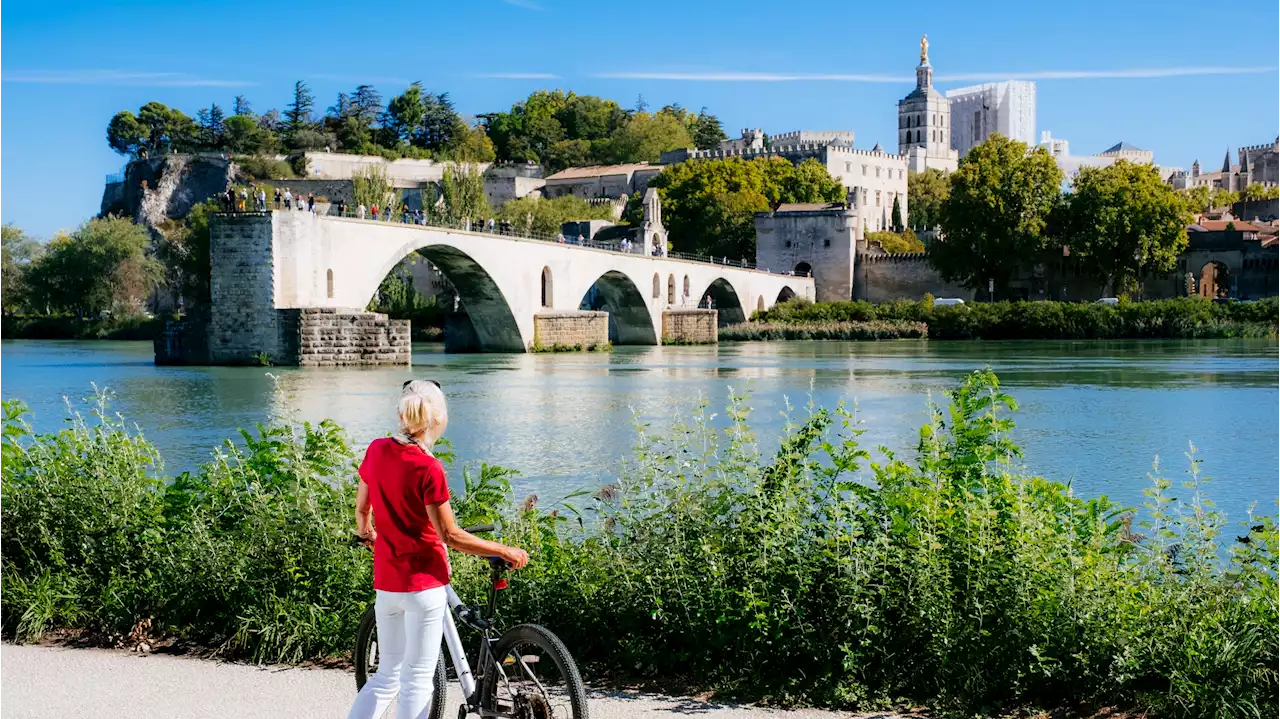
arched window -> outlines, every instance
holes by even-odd
[[[674,304],[676,300],[676,283],[674,273],[668,276],[667,299],[667,304]]]
[[[661,298],[661,282],[659,273],[655,273],[653,277],[652,286],[652,296],[655,300]]]
[[[551,271],[548,266],[543,268],[541,275],[541,303],[543,307],[548,308],[553,307],[553,284]]]
[[[686,274],[683,279],[683,296],[687,298],[690,294],[690,279]]]
[[[795,266],[794,271],[796,276],[806,277],[811,275],[812,271],[812,268],[810,264],[806,262],[800,262]]]
[[[327,288],[327,297],[331,299],[334,297],[334,275],[332,269],[328,269],[326,274]]]
[[[762,312],[765,308],[763,295],[757,297],[757,310]]]
[[[918,129],[916,132],[916,142],[921,142],[922,140],[922,131]]]

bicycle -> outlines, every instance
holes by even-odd
[[[498,557],[488,557],[491,583],[486,606],[482,609],[464,604],[450,584],[446,589],[449,612],[444,619],[444,642],[465,698],[456,715],[461,719],[474,712],[481,717],[500,717],[514,719],[588,719],[586,692],[576,663],[562,642],[546,628],[532,624],[520,624],[512,627],[495,639],[493,635],[498,592],[507,588],[506,572],[509,567]],[[378,652],[374,608],[371,604],[362,618],[358,629],[355,648],[356,683],[358,691],[377,668]],[[447,675],[443,648],[435,672],[430,719],[443,719],[446,696]],[[480,634],[476,668],[480,675],[474,676],[454,619]],[[492,524],[464,528],[469,533],[494,532]]]

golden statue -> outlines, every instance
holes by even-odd
[[[920,60],[922,64],[928,63],[928,45],[927,34],[923,34],[921,39],[920,46]]]

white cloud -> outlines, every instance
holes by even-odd
[[[559,75],[548,73],[526,72],[497,72],[493,73],[483,73],[475,75],[473,77],[489,79],[513,79],[517,80],[530,79],[538,80],[541,79],[560,79]]]
[[[539,4],[531,0],[502,0],[507,4],[526,9],[540,11],[544,8]]]
[[[1074,79],[1133,79],[1217,75],[1239,75],[1275,72],[1278,68],[1261,66],[1247,67],[1232,67],[1208,66],[1204,67],[1140,68],[1109,70],[1075,70],[996,73],[967,73],[938,75],[936,79],[940,81],[960,81],[1014,79],[1035,80]]]
[[[1075,79],[1152,78],[1215,75],[1239,75],[1275,72],[1278,68],[1261,66],[1243,67],[1201,67],[1147,68],[1108,70],[1056,70],[1024,72],[939,74],[934,80],[941,82],[960,81],[994,81],[1010,79],[1041,80]],[[674,81],[729,82],[847,82],[870,83],[914,83],[914,77],[905,75],[788,73],[723,71],[719,72],[618,72],[593,74],[593,78]]]
[[[630,79],[680,81],[755,82],[837,81],[841,82],[896,83],[911,81],[912,77],[904,76],[869,74],[826,74],[792,73],[728,72],[698,72],[692,73],[670,72],[617,72],[595,74],[590,77],[605,79]]]
[[[167,72],[139,72],[108,69],[86,69],[82,70],[21,70],[4,73],[0,78],[5,82],[44,84],[115,85],[166,87],[237,87],[257,84],[249,81],[206,78],[193,76],[185,73]]]

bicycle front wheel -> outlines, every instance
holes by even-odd
[[[379,663],[379,647],[377,637],[376,617],[374,609],[371,605],[362,617],[357,633],[354,655],[355,675],[357,692],[363,687],[376,671]],[[443,719],[445,711],[447,680],[443,648],[436,666],[433,681],[432,705],[428,719]]]
[[[548,630],[538,625],[524,624],[513,627],[504,633],[494,646],[492,660],[496,663],[485,671],[482,706],[504,717],[531,717],[535,719],[588,719],[588,707],[585,687],[576,663],[562,642]]]

